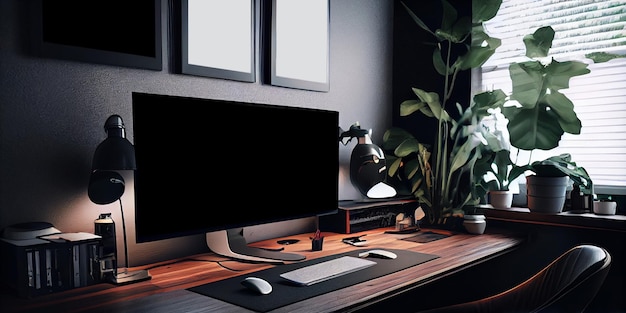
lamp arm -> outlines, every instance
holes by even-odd
[[[126,271],[128,271],[129,266],[128,259],[128,252],[127,237],[126,233],[125,220],[122,202],[121,198],[118,199],[120,206],[121,216],[122,220],[123,236],[124,252],[125,262]]]

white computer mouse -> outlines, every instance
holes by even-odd
[[[259,294],[264,294],[262,295],[268,294],[272,292],[272,287],[270,283],[263,279],[256,277],[252,277],[250,276],[241,281],[241,284],[247,288]]]
[[[374,257],[388,259],[393,259],[398,258],[396,254],[390,251],[379,249],[375,249],[367,251],[360,253],[359,252],[359,257]]]

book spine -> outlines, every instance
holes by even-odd
[[[41,262],[40,251],[35,249],[34,254],[34,267],[35,285],[35,289],[39,291],[42,287],[41,282],[42,271],[41,273]]]
[[[53,291],[54,287],[53,282],[53,270],[52,266],[53,260],[52,254],[53,256],[53,250],[49,248],[45,248],[45,262],[46,268],[45,266],[46,280],[46,288],[51,291]]]
[[[72,246],[72,264],[73,282],[73,286],[74,288],[79,287],[81,286],[80,263],[80,245],[76,244]]]

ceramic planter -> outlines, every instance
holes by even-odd
[[[511,208],[511,206],[513,198],[513,192],[509,191],[499,190],[492,190],[494,191],[489,191],[489,202],[492,206],[493,207],[499,209],[506,209]]]
[[[531,212],[548,213],[557,213],[561,212],[565,203],[567,185],[569,181],[569,177],[565,176],[559,177],[544,177],[533,175],[528,175],[526,179],[528,207]]]

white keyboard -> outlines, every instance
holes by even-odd
[[[299,285],[310,285],[324,281],[369,267],[378,263],[373,261],[350,256],[345,256],[307,266],[281,274],[280,277],[281,277]]]

